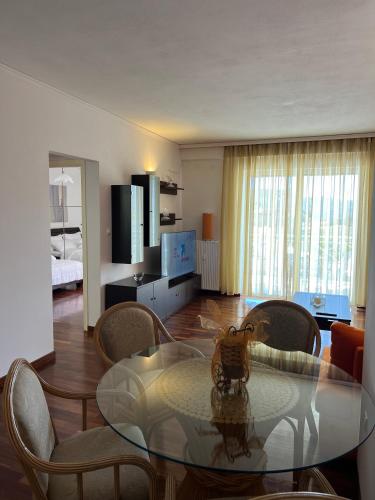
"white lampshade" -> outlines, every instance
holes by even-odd
[[[65,173],[64,174],[64,169],[62,169],[62,173],[57,177],[54,179],[54,183],[57,184],[61,184],[66,185],[70,183],[71,184],[75,183],[74,182],[72,178],[72,177]]]

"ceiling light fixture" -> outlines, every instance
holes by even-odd
[[[54,183],[57,184],[67,185],[68,183],[73,184],[74,182],[74,181],[71,176],[67,174],[64,172],[64,168],[62,168],[62,172],[59,176],[54,179]]]

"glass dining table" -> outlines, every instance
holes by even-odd
[[[218,391],[211,380],[211,360],[215,346],[212,340],[201,339],[168,343],[152,347],[114,364],[104,375],[97,388],[97,403],[104,418],[114,431],[135,445],[161,458],[183,464],[189,469],[208,474],[239,473],[248,475],[297,471],[318,466],[354,450],[368,438],[375,426],[375,408],[371,397],[363,386],[337,367],[311,355],[301,352],[280,351],[259,343],[252,346],[250,352],[251,365],[249,381],[235,390]],[[134,425],[141,428],[143,435],[133,433]]]

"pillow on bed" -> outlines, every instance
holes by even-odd
[[[66,241],[68,240],[73,241],[82,242],[82,236],[81,232],[78,232],[74,233],[65,233],[64,236],[63,236]]]
[[[53,255],[51,255],[51,262],[55,261],[56,259],[57,258]]]
[[[65,252],[65,259],[78,261],[82,262],[82,247],[78,247],[80,248],[75,248],[74,250],[70,250]]]
[[[81,232],[76,232],[78,233],[71,233],[73,234],[65,233],[63,237],[66,243],[65,248],[66,251],[67,249],[67,243],[69,243],[69,250],[71,248],[70,244],[75,244],[74,248],[77,249],[82,249],[82,236]]]
[[[51,237],[51,246],[54,247],[52,248],[57,250],[60,249],[56,247],[56,245],[60,245],[63,240],[63,238],[61,234],[60,235],[52,236]]]
[[[80,232],[76,232],[78,233],[59,235],[51,237],[51,245],[55,251],[58,251],[63,258],[68,259],[70,254],[77,249],[82,249],[82,237]]]
[[[55,242],[54,246],[56,250],[57,250],[63,255],[70,251],[74,250],[78,248],[79,244],[78,242],[66,240],[66,242],[62,238],[61,241],[59,241]]]

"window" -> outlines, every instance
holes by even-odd
[[[320,141],[316,143],[298,143],[226,148],[223,183],[221,285],[222,291],[228,293],[241,293],[256,297],[276,297],[291,298],[296,291],[305,291],[348,295],[354,304],[365,305],[367,265],[367,246],[369,231],[369,215],[373,178],[373,141],[360,139],[351,141]]]

